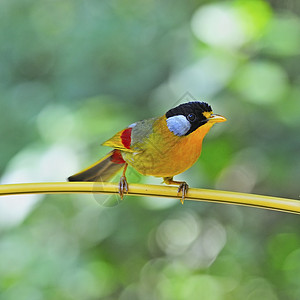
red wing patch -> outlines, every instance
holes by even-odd
[[[122,144],[123,144],[125,148],[130,149],[131,139],[131,134],[132,128],[129,128],[125,129],[122,133],[120,137],[121,137]]]
[[[112,162],[117,164],[121,164],[125,163],[124,159],[123,158],[120,150],[113,150],[112,153],[113,151],[111,158],[110,158]]]

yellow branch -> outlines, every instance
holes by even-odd
[[[190,188],[186,200],[203,201],[241,205],[281,211],[300,214],[300,201],[282,198],[241,193],[214,190],[198,189]],[[0,185],[0,196],[7,195],[30,194],[47,194],[78,193],[100,193],[109,194],[118,193],[118,183],[102,182],[52,182],[50,183],[32,183],[16,184]],[[130,184],[129,187],[129,195],[144,196],[178,198],[177,191],[177,187],[158,185]]]

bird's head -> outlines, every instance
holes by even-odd
[[[200,102],[196,101],[182,104],[176,107],[171,109],[165,114],[168,128],[173,133],[178,136],[186,136],[196,130],[200,127],[206,124],[210,125],[210,128],[214,123],[223,122],[227,119],[221,115],[213,114],[211,106],[204,102]]]

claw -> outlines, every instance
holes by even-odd
[[[120,178],[119,187],[119,194],[122,201],[123,199],[124,195],[124,191],[127,195],[128,191],[128,184],[125,176],[121,176]]]
[[[187,183],[183,181],[175,181],[174,182],[173,177],[163,177],[163,182],[167,184],[179,185],[178,192],[177,191],[178,195],[182,192],[182,195],[180,200],[182,205],[183,203],[184,205],[184,201],[187,195],[187,194],[189,187]]]
[[[182,196],[180,200],[182,205],[184,204],[184,201],[186,197],[189,187],[187,183],[186,182],[182,182],[179,186],[178,191],[178,195],[181,191],[182,192]]]

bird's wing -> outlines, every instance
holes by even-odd
[[[122,130],[117,133],[111,138],[103,143],[102,145],[112,147],[119,150],[127,152],[142,152],[142,146],[144,139],[148,137],[153,131],[153,122],[158,118],[153,118],[151,119],[143,120],[132,124],[128,127]]]
[[[131,139],[132,129],[133,128],[129,127],[122,130],[120,131],[113,136],[113,137],[106,141],[101,145],[106,146],[107,146],[127,152],[133,152],[135,151],[130,148],[131,144]]]

